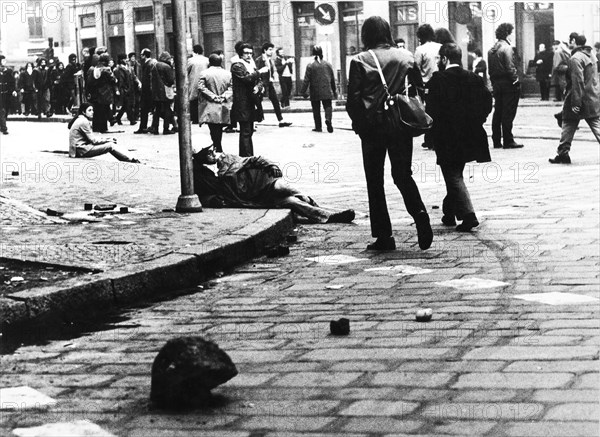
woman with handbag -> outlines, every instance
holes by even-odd
[[[264,94],[264,87],[260,79],[260,74],[265,73],[269,71],[269,66],[265,66],[257,70],[252,59],[253,51],[253,47],[249,43],[244,43],[238,46],[238,51],[239,59],[231,67],[233,94],[233,101],[231,113],[231,121],[239,123],[240,127],[239,148],[239,156],[244,157],[253,156],[253,145],[252,141],[253,129],[253,123],[262,121],[264,118],[261,101]]]
[[[399,94],[404,90],[407,74],[413,89],[421,84],[419,71],[414,69],[414,58],[409,52],[397,48],[393,42],[389,23],[380,17],[374,16],[365,20],[361,32],[362,42],[367,51],[361,52],[351,61],[350,68],[348,90],[347,111],[352,121],[353,130],[361,137],[363,160],[368,194],[372,237],[376,238],[375,242],[367,246],[367,250],[395,250],[395,244],[384,189],[384,166],[386,154],[389,154],[394,182],[401,192],[407,211],[415,220],[418,236],[419,247],[423,250],[430,248],[433,238],[433,234],[427,212],[411,172],[413,144],[412,133],[407,129],[396,130],[390,129],[384,107],[387,103],[387,97]]]

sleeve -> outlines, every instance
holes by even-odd
[[[348,86],[346,110],[352,121],[353,127],[358,127],[358,126],[364,124],[363,115],[365,109],[361,97],[361,93],[364,72],[356,60],[352,60],[350,64]],[[354,130],[358,133],[356,128]]]
[[[306,69],[303,83],[302,88],[300,92],[301,95],[305,95],[307,91],[310,84],[311,78],[311,73],[312,71],[311,64],[309,64]]]
[[[500,52],[501,56],[501,63],[504,65],[505,69],[510,76],[510,77],[513,82],[518,80],[518,75],[514,60],[514,53],[512,47],[509,46]]]
[[[232,65],[231,70],[232,76],[234,76],[246,84],[254,85],[257,81],[259,74],[256,70],[254,73],[249,73],[245,67],[238,62]]]
[[[436,118],[438,118],[439,110],[440,97],[440,93],[439,89],[440,85],[439,75],[436,71],[430,79],[427,84],[428,91],[425,102],[426,104],[426,112],[431,116],[435,123]]]
[[[243,167],[250,169],[250,168],[255,169],[264,169],[272,166],[276,166],[276,164],[261,156],[253,156],[244,159]]]
[[[582,104],[582,100],[584,91],[584,67],[583,63],[578,61],[577,57],[571,57],[568,62],[570,73],[572,87],[571,102],[571,107],[577,107],[581,108]]]
[[[82,124],[78,128],[84,138],[91,144],[97,145],[106,143],[107,141],[106,139],[99,137],[95,134],[93,132],[91,127],[91,123],[87,122]]]
[[[228,86],[224,93],[222,95],[227,101],[231,101],[232,95],[233,97],[232,78],[230,74],[228,76]]]
[[[283,63],[281,58],[276,58],[275,62],[274,60],[276,70],[277,70],[278,75],[282,75],[284,71],[286,64]]]
[[[198,88],[201,94],[205,97],[210,101],[214,101],[217,96],[216,94],[206,87],[206,77],[202,74],[199,79],[199,83]]]
[[[337,98],[337,92],[335,78],[335,74],[333,68],[331,64],[328,64],[328,66],[330,73],[330,82],[331,88],[334,98]]]

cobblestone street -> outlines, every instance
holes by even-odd
[[[359,143],[344,112],[334,112],[335,134],[313,133],[311,114],[289,114],[292,128],[278,129],[272,113],[255,134],[255,152],[279,163],[287,180],[303,189],[321,205],[357,209],[357,218],[352,225],[297,225],[298,242],[291,245],[289,257],[254,259],[177,297],[129,309],[105,330],[18,348],[14,353],[0,356],[0,387],[30,386],[57,401],[46,409],[30,410],[30,404],[0,412],[0,434],[9,435],[12,430],[54,422],[87,419],[117,436],[213,436],[217,437],[462,435],[509,436],[598,436],[600,412],[600,290],[600,197],[599,148],[587,126],[582,125],[573,142],[571,166],[553,166],[546,160],[554,155],[560,131],[553,121],[554,106],[520,106],[515,125],[516,138],[526,146],[519,150],[491,150],[493,162],[467,166],[468,186],[481,226],[471,233],[460,233],[441,225],[441,203],[446,190],[433,152],[421,149],[421,138],[415,139],[413,173],[431,217],[435,241],[427,252],[418,249],[415,227],[390,176],[386,176],[386,187],[398,250],[382,254],[365,251],[370,238],[367,198]],[[240,374],[213,391],[218,400],[213,407],[177,414],[149,410],[150,372],[155,355],[168,339],[182,335],[201,335],[217,342],[231,357]],[[138,174],[144,181],[156,167],[174,169],[174,180],[159,180],[154,184],[114,184],[102,180],[96,189],[102,195],[143,210],[143,193],[161,186],[166,199],[176,200],[177,139],[133,136],[128,128],[119,138],[146,163]],[[14,123],[2,147],[17,149],[28,135],[49,130],[48,144],[22,147],[53,150],[66,149],[65,125]],[[67,176],[53,184],[11,181],[6,195],[41,210],[49,193],[70,190]],[[329,321],[350,318],[350,336],[330,336]],[[433,309],[432,321],[416,323],[415,312],[423,307]],[[194,126],[194,147],[207,143],[208,133]],[[237,135],[225,135],[225,152],[237,153]],[[83,201],[65,196],[59,201],[64,209]],[[26,162],[26,152],[14,152],[14,163]],[[41,157],[41,165],[62,161]],[[2,215],[3,227],[16,225]]]

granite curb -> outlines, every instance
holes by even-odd
[[[18,329],[26,324],[43,321],[45,325],[62,322],[71,318],[78,312],[85,312],[87,316],[98,315],[125,304],[131,304],[152,298],[158,294],[193,287],[218,272],[229,268],[263,254],[266,246],[281,242],[292,230],[294,226],[291,212],[286,210],[266,210],[263,216],[242,228],[224,237],[214,244],[201,244],[188,246],[153,260],[82,277],[72,278],[44,287],[38,287],[13,293],[0,298],[0,316],[2,332],[8,329]]]

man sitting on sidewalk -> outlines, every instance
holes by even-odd
[[[259,156],[243,158],[236,155],[222,154],[218,157],[212,145],[195,153],[193,159],[195,192],[199,195],[202,205],[206,207],[259,208],[289,208],[297,215],[307,219],[312,223],[351,223],[355,216],[355,212],[350,209],[343,211],[336,211],[320,207],[310,198],[288,184],[282,178],[282,173],[277,165]],[[208,166],[217,165],[217,174]]]

